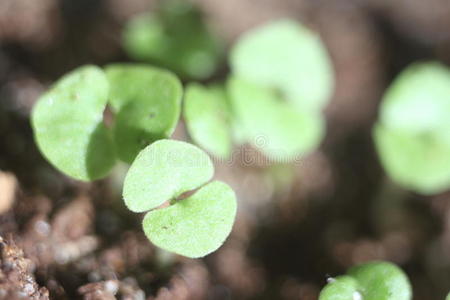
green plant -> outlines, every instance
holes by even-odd
[[[210,31],[203,21],[200,12],[189,1],[173,0],[159,1],[158,9],[153,13],[148,13],[134,17],[127,25],[124,31],[123,38],[124,48],[131,57],[136,60],[159,64],[172,70],[183,76],[198,79],[202,79],[211,75],[216,69],[222,55],[222,46],[220,42]]]
[[[230,233],[236,213],[236,200],[233,190],[226,184],[216,181],[206,184],[213,176],[214,168],[210,158],[201,149],[186,143],[164,139],[171,135],[179,119],[182,91],[182,87],[176,76],[166,71],[147,66],[124,64],[106,66],[105,71],[95,66],[81,67],[64,76],[36,102],[32,115],[32,124],[39,149],[49,162],[64,173],[76,179],[87,181],[107,176],[116,161],[116,156],[126,162],[133,162],[124,182],[123,194],[126,206],[135,213],[149,211],[143,221],[144,232],[155,245],[173,252],[190,257],[201,257],[217,249]],[[108,100],[114,116],[112,130],[103,124],[103,115]],[[181,194],[198,189],[192,196],[183,199]],[[154,209],[168,201],[169,207]]]
[[[291,20],[278,20],[252,30],[242,36],[231,50],[230,61],[232,73],[226,83],[226,93],[218,93],[214,87],[209,88],[196,85],[190,88],[185,98],[185,118],[189,132],[193,140],[216,156],[225,157],[229,153],[230,139],[236,144],[248,143],[263,153],[268,158],[273,161],[289,162],[301,155],[314,150],[323,139],[325,122],[321,112],[331,95],[333,88],[333,70],[324,46],[316,33]],[[195,107],[201,105],[208,107],[212,114],[200,114]],[[226,128],[219,131],[215,129],[205,129],[206,126]],[[191,95],[201,95],[203,101]]]
[[[442,192],[450,187],[450,118],[450,71],[443,65],[436,62],[423,62],[413,64],[400,73],[388,89],[383,98],[381,106],[379,119],[374,128],[374,137],[381,162],[388,175],[396,182],[412,190],[425,194],[432,194]]]
[[[392,263],[380,261],[375,261],[356,266],[350,269],[346,275],[330,279],[328,283],[322,290],[318,300],[353,300],[357,299],[366,300],[408,300],[412,298],[412,290],[408,279],[406,275],[402,270]]]

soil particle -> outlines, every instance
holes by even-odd
[[[0,299],[49,299],[49,295],[48,290],[44,287],[41,288],[36,282],[31,272],[33,267],[30,260],[24,257],[23,251],[15,245],[14,241],[6,241],[0,236],[0,257],[1,261],[0,268]]]

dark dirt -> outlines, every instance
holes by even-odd
[[[0,299],[196,299],[316,299],[327,277],[343,273],[351,265],[373,259],[385,259],[400,264],[410,276],[417,300],[442,299],[450,289],[450,193],[426,198],[399,190],[386,179],[380,166],[371,140],[371,127],[376,117],[380,97],[389,81],[405,66],[414,60],[432,58],[450,64],[450,2],[443,0],[422,1],[358,0],[347,1],[277,0],[196,0],[213,26],[230,43],[243,31],[254,25],[281,16],[298,18],[321,33],[332,57],[337,79],[335,94],[326,111],[328,126],[327,137],[320,149],[289,169],[293,173],[281,175],[261,166],[217,164],[217,177],[231,184],[239,196],[238,217],[231,236],[220,250],[204,259],[192,260],[168,254],[157,249],[142,234],[139,215],[127,211],[121,199],[121,182],[124,170],[118,167],[108,179],[88,184],[76,182],[60,174],[43,159],[34,143],[29,122],[30,111],[37,98],[50,83],[74,67],[87,63],[103,64],[128,60],[120,45],[120,31],[125,21],[135,13],[153,7],[153,1],[137,0],[43,0],[35,2],[24,0],[0,0],[0,236]],[[175,137],[187,138],[181,125]],[[285,184],[285,177],[293,176],[293,186]],[[223,70],[214,77],[223,77]]]

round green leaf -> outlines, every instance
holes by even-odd
[[[214,170],[213,165],[209,157],[205,152],[194,146],[184,142],[171,140],[161,140],[152,144],[141,151],[132,164],[124,180],[123,195],[126,204],[129,209],[135,212],[143,212],[154,208],[169,200],[174,199],[183,193],[190,190],[195,189],[204,184],[212,178]]]
[[[348,276],[338,276],[330,281],[322,290],[319,296],[319,300],[356,300],[359,293],[358,290],[358,284],[356,280],[352,277]],[[361,298],[358,299],[363,300]]]
[[[87,181],[96,179],[106,176],[116,161],[112,139],[109,132],[103,123],[103,112],[107,103],[108,89],[108,82],[102,70],[94,66],[84,66],[73,71],[61,78],[49,91],[42,95],[34,107],[32,114],[32,124],[37,144],[40,150],[49,162],[66,174],[74,178]]]
[[[402,185],[418,192],[425,194],[432,194],[442,192],[450,187],[450,144],[444,143],[440,137],[436,137],[432,135],[424,133],[420,135],[400,130],[394,130],[378,124],[374,129],[374,133],[376,145],[381,162],[386,171],[393,180]]]
[[[405,273],[395,265],[387,262],[371,262],[351,268],[347,274],[353,277],[358,281],[359,288],[364,300],[410,300],[412,297],[412,290],[408,279]]]
[[[168,207],[151,211],[144,217],[143,226],[146,235],[153,243],[159,247],[181,255],[193,258],[202,257],[214,251],[222,245],[232,228],[236,213],[236,199],[233,190],[227,185],[221,182],[215,181],[203,187],[194,194],[188,198],[180,200]]]
[[[287,19],[283,19],[272,22],[249,31],[240,38],[231,53],[230,62],[233,74],[239,77],[258,84],[279,89],[285,96],[300,109],[320,110],[328,102],[334,87],[333,77],[334,73],[328,54],[319,36],[297,22]]]
[[[153,14],[146,14],[138,16],[131,20],[125,29],[123,38],[124,46],[129,55],[135,59],[159,64],[168,68],[184,76],[201,79],[210,76],[217,66],[222,52],[222,48],[219,42],[211,33],[204,23],[200,14],[193,5],[185,1],[167,1],[161,1],[161,6],[158,11]]]
[[[202,86],[198,84],[191,84],[187,86],[184,101],[184,117],[188,131],[193,141],[212,154],[220,158],[228,158],[230,154],[232,145],[231,142],[230,114],[225,92],[222,87],[216,86],[208,88]]]
[[[388,89],[383,98],[380,113],[380,122],[390,128],[419,133],[428,132],[450,131],[450,88],[450,70],[443,65],[437,62],[423,62],[413,64],[400,73]]]
[[[141,149],[157,140],[167,138],[173,133],[178,122],[181,108],[182,86],[176,76],[169,72],[156,68],[148,66],[128,64],[115,64],[107,67],[106,72],[111,87],[109,96],[111,105],[117,113],[113,131],[117,152],[120,159],[128,163],[132,162]]]
[[[324,135],[324,122],[320,114],[314,112],[297,110],[287,103],[284,102],[272,89],[263,87],[238,78],[231,78],[228,83],[228,87],[233,111],[242,127],[249,142],[272,160],[280,162],[287,162],[296,159],[299,155],[307,153],[317,147]]]
[[[448,294],[447,295],[446,300],[450,300],[450,293]]]

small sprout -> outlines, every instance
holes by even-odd
[[[145,217],[143,224],[144,231],[147,236],[155,245],[168,250],[188,257],[195,258],[204,256],[216,250],[224,241],[231,231],[236,212],[236,202],[233,190],[227,185],[218,181],[214,181],[201,188],[194,194],[188,198],[176,202],[169,207],[150,211]]]
[[[123,35],[123,41],[125,49],[131,57],[137,60],[156,63],[160,65],[171,69],[176,72],[188,77],[199,79],[205,78],[209,76],[215,71],[222,53],[222,46],[209,30],[203,21],[200,13],[192,4],[185,1],[175,0],[166,0],[160,2],[160,7],[154,14],[143,14],[132,19],[127,25]]]
[[[147,213],[142,225],[148,238],[156,245],[164,249],[186,256],[194,258],[204,256],[217,249],[230,233],[236,212],[236,201],[234,193],[228,185],[216,181],[201,187],[212,178],[214,170],[212,162],[206,153],[194,146],[184,142],[169,140],[162,140],[152,144],[139,153],[125,178],[123,196],[129,209],[135,212],[143,212],[153,209],[169,200],[171,204],[168,208],[156,209]],[[185,199],[177,199],[182,193],[201,188],[191,196]]]
[[[207,88],[197,84],[191,84],[186,87],[184,102],[184,118],[190,135],[193,141],[212,154],[217,157],[227,159],[230,155],[232,144],[232,134],[230,125],[231,117],[225,92],[222,87],[216,86]]]
[[[123,193],[125,203],[129,209],[135,212],[144,212],[154,208],[169,200],[173,199],[186,192],[195,189],[209,181],[212,177],[214,172],[213,164],[207,154],[198,148],[194,146],[184,142],[168,140],[160,140],[149,146],[140,152],[131,166],[125,179]]]
[[[334,88],[333,75],[333,70],[329,56],[319,36],[315,33],[295,21],[287,19],[282,19],[254,29],[246,33],[232,49],[230,61],[233,75],[260,85],[278,89],[285,95],[286,99],[290,101],[301,110],[321,110],[327,103]]]
[[[324,287],[320,293],[319,300],[357,300],[355,295],[359,295],[358,288],[358,284],[356,280],[352,277],[343,275],[345,276],[339,276],[328,281],[328,284]]]
[[[409,67],[401,73],[389,88],[384,96],[381,106],[379,120],[374,128],[374,137],[381,162],[389,176],[395,181],[404,186],[418,192],[425,194],[434,194],[444,191],[450,187],[450,125],[450,71],[442,64],[430,62],[432,63],[416,63]]]
[[[103,112],[107,104],[108,90],[108,82],[102,70],[94,66],[84,66],[73,71],[63,77],[48,91],[40,97],[32,112],[32,126],[34,130],[35,139],[40,150],[49,162],[64,173],[76,179],[87,181],[101,178],[107,175],[115,162],[115,156],[112,138],[110,133],[103,123]]]
[[[113,131],[117,152],[120,159],[128,163],[132,162],[141,149],[157,140],[170,137],[174,130],[179,119],[182,93],[182,86],[176,76],[169,72],[156,68],[148,66],[128,64],[114,64],[106,67],[106,73],[111,87],[109,96],[111,105],[116,112],[116,118]]]
[[[329,282],[322,290],[320,294],[319,300],[410,300],[412,297],[412,290],[408,279],[406,275],[402,270],[392,263],[375,261],[367,263],[351,268],[345,276],[339,276],[334,280]]]
[[[228,89],[232,108],[247,139],[252,145],[274,161],[285,162],[296,159],[298,155],[307,153],[317,147],[324,135],[324,121],[319,113],[307,111],[300,111],[292,108],[289,104],[284,102],[272,89],[260,86],[238,78],[231,78],[228,83]]]

